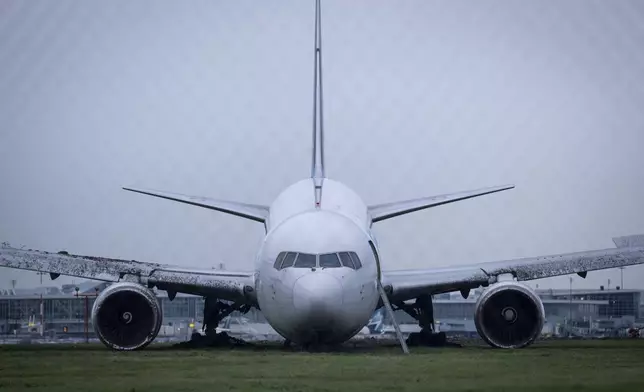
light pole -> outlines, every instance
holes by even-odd
[[[572,285],[573,279],[571,276],[569,279],[570,284],[569,301],[569,320],[568,325],[569,323],[568,332],[569,337],[571,336],[572,326]]]
[[[83,293],[79,294],[79,287],[76,287],[75,290],[76,291],[75,296],[78,297],[84,297],[84,308],[85,306],[84,315],[84,330],[86,343],[89,343],[89,304],[88,297],[98,297],[99,293],[99,290],[96,286],[95,293]]]
[[[43,296],[41,292],[40,297],[40,302],[39,306],[40,316],[40,336],[43,337],[44,335],[45,324],[44,321],[44,305]]]
[[[620,287],[623,291],[624,287],[623,278],[623,271],[625,267],[623,266],[618,268],[620,269],[621,280],[620,283]]]

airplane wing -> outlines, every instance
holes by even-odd
[[[154,263],[90,256],[75,255],[64,252],[53,253],[42,251],[11,248],[5,243],[0,250],[0,267],[4,267],[43,272],[48,272],[53,280],[63,275],[108,282],[131,281],[146,284],[149,288],[156,287],[162,290],[166,290],[172,299],[177,292],[207,296],[211,295],[220,299],[253,303],[253,296],[254,272],[235,272],[223,271],[201,268],[188,268]]]
[[[460,291],[465,298],[471,289],[495,283],[499,275],[510,274],[519,281],[525,281],[576,273],[585,279],[587,271],[607,269],[639,264],[644,264],[644,234],[612,238],[616,248],[510,260],[472,264],[453,268],[443,268],[389,271],[382,271],[382,283],[390,298],[393,302],[409,300],[417,297],[422,294],[436,294],[448,292]]]

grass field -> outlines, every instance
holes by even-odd
[[[542,342],[522,350],[499,350],[477,346],[458,348],[412,348],[412,354],[404,357],[396,347],[360,348],[338,353],[307,353],[288,351],[276,347],[224,349],[178,349],[167,346],[152,346],[144,351],[127,353],[110,351],[99,345],[64,346],[60,345],[0,346],[0,391],[78,391],[89,392],[112,391],[138,392],[147,391],[260,391],[264,390],[295,391],[502,391],[524,392],[531,391],[644,391],[644,339],[613,341],[560,341]]]

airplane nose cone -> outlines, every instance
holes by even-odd
[[[303,276],[296,280],[293,290],[293,298],[295,311],[304,323],[310,328],[329,327],[330,323],[335,315],[335,309],[341,308],[343,295],[341,282],[336,278],[323,272],[313,272]]]

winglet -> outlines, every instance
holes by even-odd
[[[502,191],[512,189],[516,186],[513,185],[504,185],[475,190],[415,199],[377,205],[369,206],[368,210],[372,218],[373,223],[428,208],[455,202]]]
[[[269,215],[269,207],[267,206],[241,203],[237,202],[213,199],[205,197],[184,195],[175,193],[165,192],[152,190],[123,187],[124,190],[152,196],[209,209],[215,210],[258,222],[265,223]]]
[[[615,244],[617,248],[634,247],[644,247],[644,233],[639,235],[632,235],[619,237],[615,237],[612,239]]]

